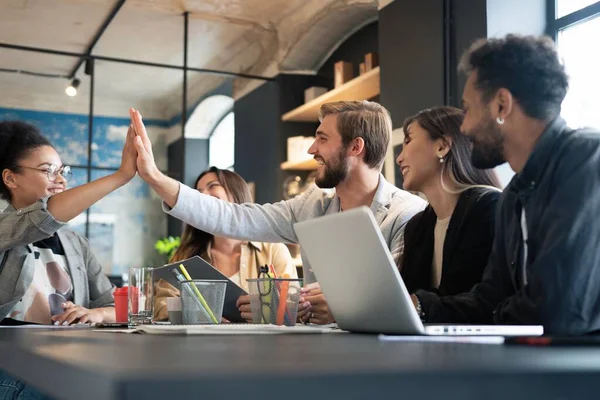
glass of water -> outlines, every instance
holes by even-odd
[[[132,267],[129,269],[128,304],[128,324],[130,328],[143,324],[151,324],[153,315],[153,269],[150,267]]]

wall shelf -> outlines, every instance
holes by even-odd
[[[306,103],[299,107],[288,112],[282,116],[282,121],[287,122],[318,122],[318,110],[322,104],[331,102],[349,100],[368,100],[380,94],[380,68],[377,67],[372,70],[347,82],[341,86],[330,91]]]
[[[284,170],[302,170],[306,171],[310,170],[314,170],[318,168],[318,164],[313,158],[306,160],[298,162],[293,162],[287,161],[282,163],[281,165],[281,169]]]

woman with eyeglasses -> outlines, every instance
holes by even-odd
[[[71,169],[63,165],[60,157],[49,141],[33,125],[18,121],[0,121],[0,197],[10,204],[0,214],[0,325],[16,325],[28,323],[66,325],[76,323],[115,322],[113,287],[103,272],[86,239],[64,227],[66,223],[84,211],[102,198],[131,180],[136,174],[136,153],[133,146],[133,129],[128,130],[120,169],[111,175],[66,191]],[[0,370],[0,398],[45,399],[40,392]]]
[[[113,287],[103,272],[86,239],[64,227],[66,223],[84,211],[102,198],[131,180],[136,172],[135,162],[136,154],[133,148],[133,130],[128,132],[121,165],[118,171],[108,176],[66,191],[71,171],[69,166],[64,166],[56,150],[34,125],[18,121],[0,121],[0,170],[2,177],[0,184],[0,197],[10,204],[0,215],[0,324],[15,324],[28,323],[66,325],[75,323],[114,322],[115,318]]]
[[[282,277],[286,274],[293,279],[297,278],[297,271],[287,247],[281,243],[273,243],[251,242],[213,235],[195,228],[189,225],[185,225],[180,246],[169,262],[173,263],[198,255],[213,266],[248,293],[249,289],[247,278],[259,278],[259,268],[264,265],[273,265],[278,277]],[[196,180],[195,186],[198,191],[223,200],[239,204],[252,202],[250,190],[245,180],[238,174],[232,171],[212,167],[200,174]],[[166,298],[179,296],[179,291],[164,281],[157,286],[154,307],[155,320],[167,320]],[[251,322],[252,318],[249,296],[242,296],[238,301],[238,307],[243,319]]]

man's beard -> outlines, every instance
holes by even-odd
[[[348,164],[345,155],[345,149],[342,148],[337,158],[330,163],[325,163],[323,167],[324,171],[322,177],[318,176],[316,177],[315,182],[318,187],[324,189],[330,189],[336,187],[340,183],[345,180],[348,174]]]
[[[473,130],[469,137],[473,145],[471,159],[473,166],[479,169],[488,169],[493,168],[504,163],[505,160],[503,152],[504,148],[504,138],[498,126],[491,116],[488,120],[482,123]]]

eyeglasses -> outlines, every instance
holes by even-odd
[[[272,302],[273,283],[272,277],[268,275],[269,270],[269,266],[259,266],[258,283],[258,289],[261,306],[260,313],[261,311],[261,318],[263,322],[269,322],[274,321],[273,309],[271,304]]]
[[[55,182],[58,175],[60,174],[64,179],[68,180],[72,175],[71,166],[65,166],[59,167],[53,164],[49,164],[47,168],[39,168],[23,166],[18,166],[21,168],[31,169],[46,173],[47,177],[50,182]]]
[[[260,282],[258,286],[259,292],[260,295],[265,296],[270,294],[272,290],[272,277],[268,275],[269,270],[269,266],[259,266],[259,271],[258,278]]]
[[[250,285],[252,300],[252,314],[257,317],[257,323],[271,323],[290,325],[295,323],[295,315],[300,295],[301,280],[297,279],[291,279],[284,274],[284,278],[274,278],[275,271],[267,266],[260,266],[258,269],[258,275],[257,279],[247,279]],[[254,288],[257,289],[255,293]]]

